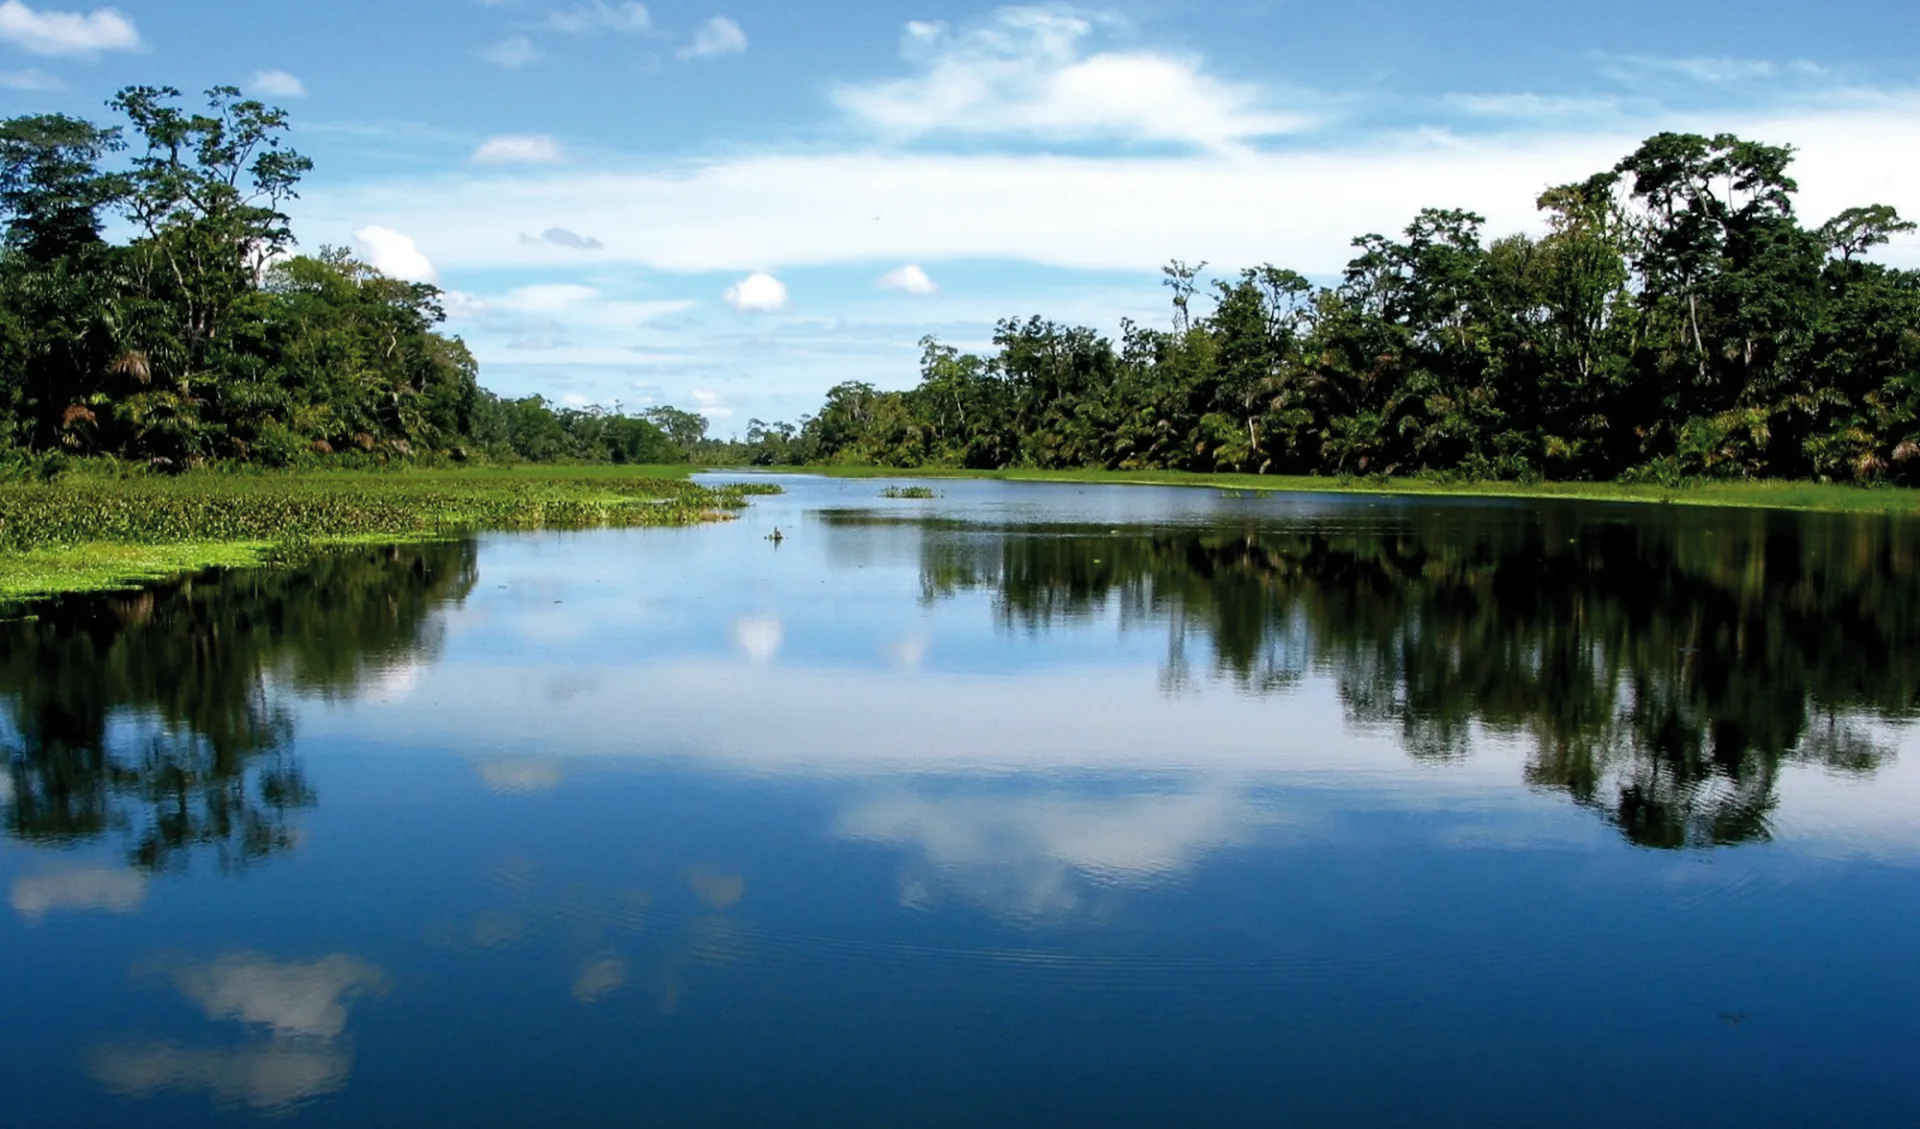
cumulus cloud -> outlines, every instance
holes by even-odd
[[[537,236],[523,234],[519,237],[524,244],[535,246],[547,245],[576,250],[599,250],[604,248],[604,243],[596,238],[582,235],[564,228],[555,227],[544,230]]]
[[[536,61],[543,57],[527,36],[512,36],[483,49],[480,53],[481,59],[507,69],[516,69]]]
[[[885,289],[918,296],[937,294],[939,288],[919,265],[907,264],[885,273],[879,280],[879,286]]]
[[[1143,50],[1089,51],[1089,41],[1114,18],[1049,7],[1015,7],[1000,9],[984,22],[957,31],[944,24],[911,22],[905,33],[902,54],[917,71],[911,77],[837,87],[834,101],[857,119],[891,135],[908,138],[930,135],[1018,136],[1060,141],[1095,139],[1172,143],[1213,150],[1232,149],[1254,139],[1301,131],[1315,122],[1310,115],[1273,108],[1274,95],[1251,85],[1226,82],[1205,73],[1198,58]]]
[[[99,1045],[88,1052],[85,1063],[90,1074],[115,1094],[142,1099],[165,1091],[208,1092],[220,1103],[243,1103],[260,1111],[277,1111],[343,1088],[351,1072],[352,1062],[347,1052],[325,1045],[270,1043],[237,1050],[196,1050],[168,1042],[124,1042]]]
[[[776,617],[760,617],[744,616],[735,619],[731,626],[731,634],[735,645],[754,663],[766,663],[776,656],[784,641],[784,623]]]
[[[576,34],[603,31],[634,33],[649,31],[652,25],[649,11],[644,5],[634,2],[615,4],[597,3],[554,12],[549,15],[548,24],[554,30]]]
[[[403,233],[378,225],[369,225],[354,231],[354,238],[359,251],[374,268],[389,277],[410,281],[431,283],[437,281],[438,273],[433,263],[421,252],[413,239]]]
[[[101,911],[120,914],[134,913],[143,906],[148,888],[146,877],[130,870],[109,868],[88,868],[16,879],[10,890],[10,903],[16,912],[30,923],[37,923],[52,911]]]
[[[31,53],[50,56],[89,56],[105,51],[138,49],[142,41],[133,22],[115,9],[105,7],[86,14],[33,9],[19,0],[0,0],[0,42],[7,42]]]
[[[722,296],[724,302],[738,312],[746,313],[759,312],[780,312],[788,307],[788,292],[786,286],[771,274],[763,272],[755,272],[740,280],[726,290]]]
[[[679,58],[687,60],[709,59],[746,52],[748,44],[746,36],[742,28],[733,20],[723,16],[715,16],[706,21],[698,30],[692,42],[677,52]]]
[[[259,96],[282,98],[298,98],[306,96],[307,91],[300,79],[285,70],[269,69],[254,72],[247,85],[249,92]]]
[[[530,164],[555,163],[563,160],[564,154],[558,140],[546,135],[505,135],[486,139],[472,154],[470,160],[477,164]]]

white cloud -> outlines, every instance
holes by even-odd
[[[753,663],[764,664],[776,656],[784,641],[784,625],[780,619],[773,617],[758,617],[744,616],[735,619],[731,626],[731,633],[734,643]]]
[[[602,2],[551,13],[547,24],[555,30],[577,34],[603,30],[632,33],[645,32],[652,28],[649,10],[640,3],[630,2],[613,5]]]
[[[711,419],[729,419],[735,414],[733,408],[723,403],[722,397],[713,391],[701,389],[693,389],[688,393],[696,405],[695,412]]]
[[[369,225],[354,231],[354,238],[363,257],[376,269],[392,278],[429,283],[437,281],[438,273],[433,263],[421,252],[413,239],[399,232],[383,226]]]
[[[543,56],[526,36],[513,36],[484,48],[479,56],[486,61],[507,69],[516,69],[536,61]]]
[[[64,85],[57,77],[35,68],[23,71],[0,72],[0,88],[23,91],[42,92],[62,89]]]
[[[885,289],[918,296],[932,295],[938,292],[938,287],[919,265],[907,264],[885,273],[879,280],[879,286]]]
[[[723,293],[723,301],[738,312],[778,312],[787,309],[789,300],[786,286],[772,275],[764,272],[755,272],[740,280]]]
[[[270,69],[257,71],[252,75],[248,83],[248,92],[261,96],[283,98],[298,98],[307,96],[307,91],[300,79],[284,70]]]
[[[564,159],[564,153],[557,140],[548,135],[504,135],[487,139],[472,154],[470,160],[477,164],[530,164],[557,163]]]
[[[134,22],[112,8],[102,8],[87,14],[35,10],[19,0],[0,0],[0,42],[11,43],[31,53],[52,56],[89,56],[104,51],[136,49],[142,45]]]
[[[956,32],[942,24],[910,23],[903,38],[903,55],[919,71],[913,77],[837,87],[833,99],[854,117],[890,135],[906,138],[943,134],[1028,137],[1059,141],[1094,139],[1172,143],[1213,150],[1233,149],[1258,138],[1298,132],[1314,123],[1311,115],[1274,108],[1272,94],[1252,85],[1229,83],[1204,73],[1197,58],[1143,50],[1087,52],[1087,41],[1113,18],[1055,8],[1002,8],[984,23]]]
[[[1366,231],[1396,231],[1424,206],[1462,206],[1486,214],[1491,233],[1538,229],[1534,199],[1541,188],[1607,169],[1657,129],[1698,127],[1697,115],[1662,112],[1620,118],[1599,129],[1525,127],[1467,137],[1442,131],[1372,136],[1280,154],[1249,153],[1126,157],[919,154],[866,151],[745,155],[630,172],[400,182],[328,195],[317,189],[302,206],[331,215],[381,215],[428,240],[449,264],[478,269],[550,265],[547,252],[520,244],[517,235],[559,215],[606,240],[601,259],[669,271],[780,270],[822,265],[1006,259],[1071,269],[1150,271],[1173,256],[1225,265],[1269,261],[1321,277],[1336,274],[1351,256],[1350,238]],[[1783,112],[1722,114],[1713,125],[1747,136],[1795,143],[1801,213],[1818,220],[1856,203],[1883,202],[1920,216],[1920,95],[1908,91]],[[1920,243],[1888,248],[1882,261],[1920,263]]]
[[[120,914],[134,913],[143,906],[148,888],[147,878],[135,872],[114,868],[90,868],[16,879],[11,888],[10,901],[13,909],[28,922],[38,923],[49,911],[102,911]]]
[[[677,52],[678,58],[691,60],[708,59],[745,52],[748,45],[746,36],[742,28],[733,20],[724,16],[715,16],[706,21],[699,29],[691,43]]]
[[[171,976],[180,992],[214,1020],[233,1020],[265,1027],[278,1038],[299,1037],[327,1040],[340,1036],[346,1028],[349,1002],[362,994],[384,992],[388,983],[382,969],[345,954],[334,954],[310,963],[279,962],[255,956],[237,956],[172,969]]]
[[[1829,76],[1827,69],[1806,60],[1796,60],[1783,63],[1762,59],[1745,59],[1722,56],[1667,57],[1640,55],[1609,56],[1597,55],[1601,74],[1625,85],[1640,86],[1657,79],[1680,79],[1699,84],[1719,86],[1787,78],[1810,79]]]

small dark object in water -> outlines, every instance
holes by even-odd
[[[771,533],[764,538],[777,544],[784,540],[784,536],[778,527],[775,527]]]

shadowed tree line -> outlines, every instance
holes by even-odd
[[[1350,723],[1395,729],[1411,756],[1466,757],[1486,735],[1519,738],[1532,747],[1525,778],[1600,812],[1636,844],[1672,848],[1765,839],[1782,765],[1813,764],[1841,773],[1870,773],[1892,753],[1873,739],[1871,722],[1906,722],[1920,709],[1920,549],[1892,523],[1870,518],[1727,511],[1606,519],[1580,507],[1474,508],[1424,505],[1387,518],[1343,518],[1281,526],[1245,518],[1204,528],[930,527],[923,533],[922,578],[929,601],[967,590],[989,590],[1007,628],[1032,631],[1104,616],[1169,632],[1168,685],[1191,680],[1199,651],[1210,655],[1214,674],[1254,691],[1282,691],[1314,672],[1334,679]],[[872,520],[844,513],[830,521]]]
[[[1294,271],[1266,265],[1209,284],[1199,263],[1167,266],[1174,318],[1165,331],[1124,322],[1119,339],[1038,318],[1000,322],[990,355],[968,354],[927,338],[917,386],[903,393],[843,382],[799,425],[754,423],[747,438],[759,463],[1073,467],[1334,475],[1443,473],[1485,478],[1597,479],[1757,476],[1867,482],[1920,480],[1920,273],[1870,262],[1870,251],[1914,227],[1886,205],[1859,206],[1810,228],[1794,213],[1790,149],[1738,139],[1666,133],[1651,138],[1611,169],[1539,195],[1546,233],[1485,239],[1482,217],[1463,210],[1424,209],[1398,237],[1364,234],[1338,283],[1319,288]]]
[[[178,90],[129,86],[109,103],[121,124],[104,125],[59,114],[0,119],[0,462],[50,468],[67,455],[111,455],[173,469],[217,459],[284,465],[435,457],[678,463],[711,446],[699,414],[660,407],[638,414],[556,407],[540,397],[504,400],[477,385],[477,365],[463,342],[435,330],[445,318],[441,292],[434,286],[387,277],[338,247],[300,255],[286,211],[311,163],[284,143],[287,115],[224,86],[209,91],[204,112],[182,108]],[[124,243],[108,240],[109,229],[127,232]]]
[[[476,549],[470,541],[331,554],[296,568],[229,573],[135,593],[62,598],[37,607],[35,618],[0,622],[0,730],[10,787],[0,808],[8,835],[55,846],[112,837],[124,842],[133,865],[152,871],[178,865],[195,849],[216,853],[223,866],[239,867],[292,846],[294,814],[315,799],[291,750],[291,718],[267,687],[313,695],[349,695],[384,672],[408,670],[439,647],[434,612],[467,596],[477,577]]]

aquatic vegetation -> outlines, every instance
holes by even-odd
[[[938,496],[934,490],[929,487],[921,486],[887,486],[882,493],[882,497],[890,499],[932,499]]]
[[[125,478],[69,477],[52,482],[0,482],[0,601],[66,591],[111,587],[204,567],[258,564],[309,547],[352,542],[403,542],[489,529],[669,526],[727,520],[755,494],[778,493],[771,484],[704,486],[679,477],[596,468],[571,468],[565,473],[445,472],[143,476]]]

